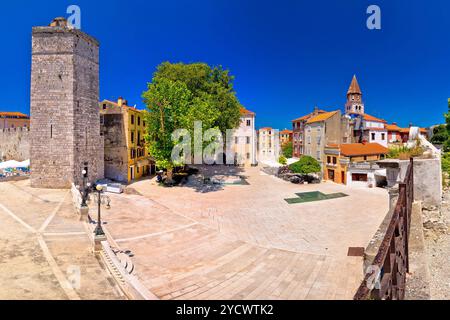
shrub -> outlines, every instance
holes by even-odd
[[[293,144],[292,142],[288,142],[282,145],[282,154],[283,154],[285,158],[292,158],[293,156]]]
[[[278,160],[279,163],[283,165],[286,165],[287,164],[287,160],[285,156],[283,155],[281,155]]]
[[[417,157],[422,156],[425,150],[421,147],[417,146],[413,148],[409,148],[405,146],[400,146],[402,147],[396,147],[389,149],[388,153],[387,158],[393,159],[408,160],[412,157]]]
[[[296,162],[290,165],[289,168],[292,172],[296,173],[307,174],[312,173],[316,173],[321,171],[321,167],[319,162],[315,159],[309,156],[302,156],[299,161]]]

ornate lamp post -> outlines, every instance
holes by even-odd
[[[101,195],[103,191],[103,187],[101,185],[97,185],[95,188],[95,189],[97,192],[97,196],[98,212],[97,225],[94,231],[95,236],[104,236],[105,234],[102,228],[101,215]],[[109,203],[106,205],[109,206]]]
[[[83,180],[83,184],[81,192],[82,198],[81,207],[87,207],[87,201],[89,194],[91,186],[91,185],[88,181],[87,183],[88,174],[87,167],[85,167],[82,171]]]

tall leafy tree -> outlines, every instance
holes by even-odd
[[[232,129],[239,126],[240,116],[240,109],[242,106],[236,96],[233,85],[234,77],[230,75],[229,70],[225,70],[220,66],[212,68],[205,63],[194,63],[190,64],[165,62],[158,66],[157,70],[154,76],[155,80],[165,78],[170,80],[183,82],[192,94],[192,99],[197,99],[207,104],[209,108],[215,111],[217,116],[214,120],[213,127],[218,127],[223,134],[228,129]]]
[[[235,128],[239,125],[241,105],[238,100],[234,91],[232,83],[233,79],[228,70],[223,70],[220,66],[213,68],[204,63],[197,63],[189,64],[164,62],[159,66],[153,76],[152,82],[148,84],[148,88],[142,95],[147,108],[147,131],[146,138],[150,153],[155,159],[158,167],[167,169],[169,182],[171,180],[173,168],[184,164],[174,162],[171,156],[175,144],[172,140],[172,133],[177,129],[186,129],[192,138],[194,137],[194,121],[201,121],[203,131],[212,128],[216,128],[225,133],[227,129]]]

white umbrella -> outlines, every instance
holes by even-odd
[[[29,165],[29,160],[23,162],[19,162],[14,160],[10,160],[5,162],[0,163],[0,169],[15,168],[21,168],[28,167]]]
[[[26,160],[22,162],[20,162],[18,167],[21,168],[26,168],[30,166],[30,160]]]

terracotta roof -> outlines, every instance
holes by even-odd
[[[273,129],[270,127],[262,127],[264,128],[260,128],[259,131],[269,131]]]
[[[285,129],[279,132],[281,134],[291,134],[294,132],[291,130]]]
[[[240,110],[241,115],[250,115],[254,116],[255,114],[254,112],[250,111],[243,107],[241,107]]]
[[[25,114],[18,112],[0,112],[0,117],[3,116],[15,117],[22,118],[29,118],[29,116]]]
[[[309,114],[293,120],[291,122],[303,121],[307,120],[313,116],[314,114],[314,112],[313,112]],[[327,112],[327,111],[322,110],[318,110],[318,114],[328,113]]]
[[[317,115],[317,116],[310,118],[307,122],[307,124],[319,122],[325,121],[336,114],[339,111],[332,111],[334,112],[329,112]]]
[[[390,124],[386,125],[386,129],[389,131],[399,131],[402,129],[395,124],[391,124],[389,125]]]
[[[345,156],[363,156],[370,155],[387,154],[389,150],[385,147],[377,143],[354,143],[352,144],[341,144],[340,147],[340,153]]]
[[[354,75],[352,81],[348,90],[347,95],[352,94],[362,94],[361,90],[360,89],[359,85],[356,78],[356,75]]]
[[[386,121],[382,119],[377,118],[368,114],[364,114],[363,116],[364,120],[369,121],[382,122],[386,123]]]

